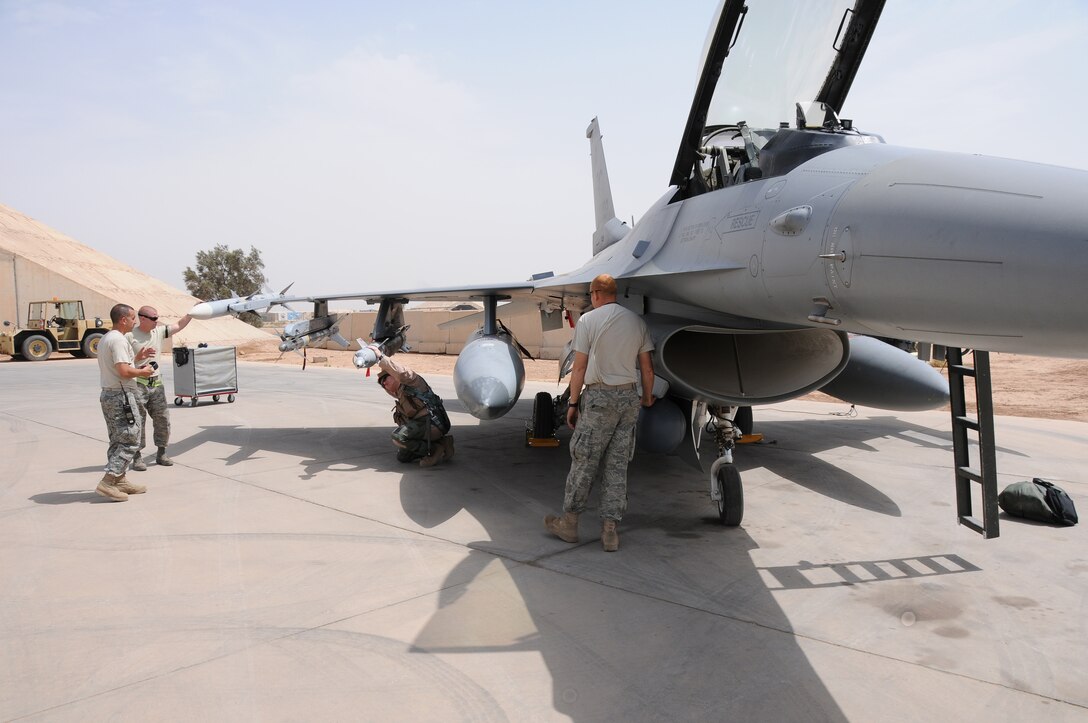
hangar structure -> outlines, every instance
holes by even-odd
[[[0,318],[22,326],[26,324],[27,307],[30,302],[55,298],[82,299],[87,318],[108,318],[109,310],[117,303],[155,306],[165,321],[173,322],[185,315],[199,300],[186,293],[114,259],[4,205],[0,205]],[[269,339],[269,334],[231,317],[204,321],[194,320],[176,337],[175,342],[191,345],[204,342],[217,345]]]

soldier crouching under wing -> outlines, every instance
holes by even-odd
[[[397,460],[405,463],[418,460],[421,467],[429,467],[452,458],[454,453],[454,438],[449,434],[450,422],[441,399],[421,376],[411,370],[396,363],[376,345],[371,345],[381,370],[377,381],[388,394],[397,400],[393,410],[393,419],[398,426],[392,434],[392,442],[398,447]]]

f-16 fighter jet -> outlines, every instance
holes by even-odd
[[[851,402],[893,409],[933,408],[949,399],[949,385],[924,362],[876,338],[890,338],[962,348],[1066,357],[1088,357],[1088,171],[997,158],[895,147],[857,121],[838,117],[882,11],[883,0],[827,0],[793,3],[723,0],[711,24],[698,81],[671,175],[660,198],[631,226],[615,215],[597,119],[589,124],[596,222],[591,258],[573,271],[512,283],[261,299],[269,304],[313,300],[316,319],[326,318],[329,301],[361,298],[381,305],[372,337],[392,354],[403,344],[401,308],[410,300],[481,300],[482,323],[459,357],[453,377],[458,396],[471,413],[484,420],[502,416],[515,404],[523,388],[524,372],[516,342],[498,318],[497,309],[538,312],[548,329],[589,309],[589,280],[606,272],[619,282],[619,302],[642,316],[653,335],[656,404],[644,411],[639,440],[644,447],[697,459],[701,430],[715,429],[718,456],[709,467],[711,493],[725,524],[739,524],[744,511],[740,475],[732,464],[733,444],[750,424],[747,409],[821,390]],[[535,402],[534,425],[558,424],[567,395],[552,400],[545,394]],[[189,313],[196,319],[254,306],[254,300],[201,303]],[[986,491],[987,514],[996,490]]]

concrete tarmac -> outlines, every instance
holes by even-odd
[[[534,393],[555,386],[527,383],[521,403],[501,421],[480,423],[460,408],[448,377],[429,380],[445,400],[455,427],[456,457],[431,470],[397,463],[389,440],[391,400],[358,370],[284,368],[240,361],[237,401],[171,407],[173,466],[128,473],[150,491],[119,504],[94,495],[107,449],[94,360],[57,359],[40,363],[0,362],[0,425],[0,719],[41,721],[158,720],[665,721],[1088,720],[1088,558],[1083,525],[1064,529],[1001,516],[1001,537],[987,541],[956,522],[949,418],[943,411],[905,414],[796,401],[756,410],[756,425],[769,442],[738,451],[747,504],[742,527],[721,527],[703,476],[674,457],[638,455],[630,467],[630,510],[620,526],[621,550],[602,552],[595,509],[581,518],[581,544],[566,544],[544,533],[541,519],[560,507],[569,449],[526,448],[523,437]],[[1001,417],[997,420],[999,485],[1039,476],[1057,482],[1088,512],[1088,424]]]

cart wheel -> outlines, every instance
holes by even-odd
[[[212,398],[213,402],[218,403],[220,400],[220,395],[212,395]]]
[[[175,405],[178,406],[182,406],[183,402],[183,401],[180,397],[176,397],[174,401]]]
[[[235,395],[230,393],[227,397],[228,404],[229,403],[233,403],[235,400]]]
[[[192,407],[196,407],[198,403],[198,398],[194,396],[194,397],[191,398],[190,406]]]

